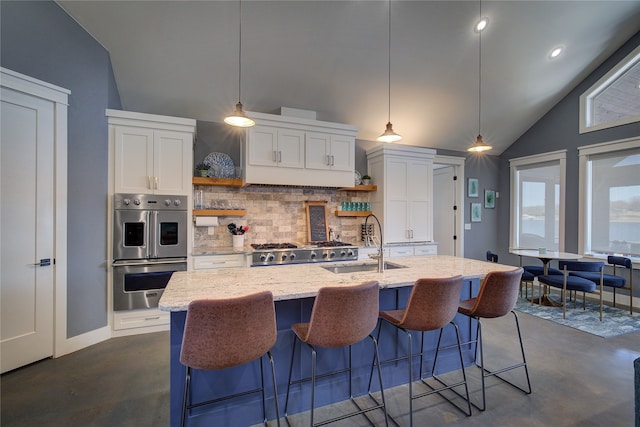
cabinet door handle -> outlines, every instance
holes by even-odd
[[[280,151],[278,151],[278,163],[281,163],[282,161],[282,152]]]
[[[273,162],[277,162],[278,161],[277,158],[277,151],[273,150],[275,151],[272,151],[272,160]]]
[[[149,190],[150,189],[152,189],[152,178],[151,176],[147,176],[147,180],[149,182],[147,182]]]
[[[331,166],[331,157],[332,156],[328,155],[326,157],[326,164],[327,166]]]
[[[154,189],[158,189],[158,176],[155,176],[154,179]]]
[[[329,156],[331,157],[331,166],[334,166],[335,163],[334,160],[335,159],[333,155]]]

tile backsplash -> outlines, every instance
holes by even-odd
[[[308,236],[306,212],[306,201],[323,201],[327,203],[327,225],[333,231],[335,239],[354,244],[360,244],[360,228],[364,221],[365,217],[338,217],[334,213],[343,202],[369,202],[369,192],[292,187],[253,186],[245,187],[221,187],[195,185],[193,191],[202,191],[205,208],[246,209],[245,217],[219,217],[219,226],[214,227],[214,234],[208,234],[208,227],[194,227],[194,249],[232,246],[232,236],[226,226],[232,222],[239,226],[249,226],[249,230],[245,235],[245,244],[274,242],[281,243],[289,242],[300,244],[308,244]]]

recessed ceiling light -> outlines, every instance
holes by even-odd
[[[562,46],[559,46],[555,48],[550,52],[549,57],[552,59],[557,58],[563,51],[564,50]]]
[[[483,17],[478,21],[474,27],[474,31],[478,33],[482,32],[488,25],[489,21],[487,17]]]

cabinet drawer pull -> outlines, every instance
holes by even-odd
[[[160,316],[154,316],[152,317],[145,317],[145,321],[155,320],[159,320],[160,318]]]

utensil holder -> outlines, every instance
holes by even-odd
[[[233,241],[233,248],[236,249],[243,249],[244,245],[245,236],[243,235],[232,235]]]

